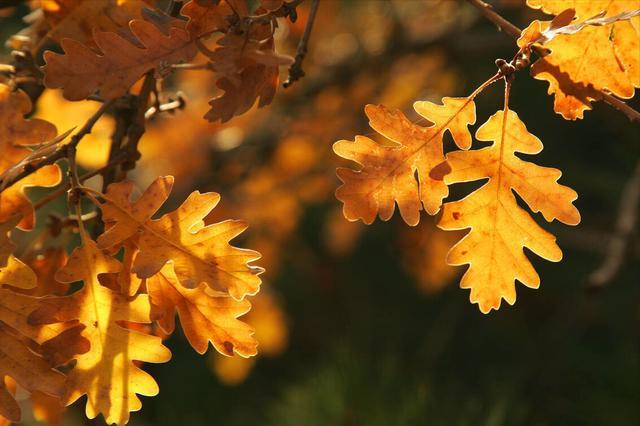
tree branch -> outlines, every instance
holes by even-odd
[[[302,68],[302,64],[308,50],[308,43],[313,27],[319,5],[319,0],[312,0],[310,11],[306,24],[304,32],[298,44],[294,63],[290,66],[287,80],[283,83],[283,87],[287,88],[293,84],[296,81],[302,78],[305,74]]]
[[[495,24],[502,31],[514,38],[519,38],[522,30],[496,12],[491,5],[481,0],[465,0],[470,4],[474,6],[480,13]],[[604,101],[627,116],[630,121],[640,123],[640,112],[639,112],[618,98],[605,91],[599,91]],[[536,53],[542,57],[546,56],[547,52],[542,49],[535,49]]]
[[[467,0],[467,2],[477,8],[479,12],[496,25],[500,31],[502,31],[514,38],[519,38],[521,34],[521,30],[516,26],[494,11],[493,7],[489,4],[481,0]]]

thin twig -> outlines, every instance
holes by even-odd
[[[614,233],[609,241],[605,258],[600,267],[591,274],[588,279],[588,284],[590,288],[595,289],[605,287],[613,281],[623,265],[632,237],[636,230],[638,223],[638,216],[640,208],[640,162],[639,160],[631,176],[625,185],[621,195],[619,209]]]
[[[478,9],[481,14],[498,26],[499,29],[514,38],[519,38],[522,30],[496,12],[491,5],[481,0],[465,0]],[[640,123],[640,113],[629,105],[605,91],[599,91],[604,101],[627,116],[630,121]],[[549,53],[543,49],[534,49],[538,55],[542,57]]]
[[[519,38],[521,34],[521,30],[516,26],[494,11],[493,7],[489,4],[481,0],[467,0],[467,2],[471,4],[479,10],[486,18],[490,20],[497,25],[498,29],[506,33],[514,38]]]
[[[121,163],[127,158],[125,154],[121,154],[121,155],[114,159],[104,166],[95,170],[91,171],[79,176],[79,180],[81,183],[95,176],[99,175]],[[68,182],[56,190],[49,193],[33,204],[36,210],[40,208],[59,197],[68,191],[71,187],[70,183]]]
[[[296,81],[302,78],[305,74],[302,68],[302,64],[307,53],[309,40],[313,27],[319,5],[319,0],[312,0],[310,11],[306,24],[304,32],[297,47],[294,63],[290,66],[287,80],[283,83],[283,87],[287,88],[293,84]]]

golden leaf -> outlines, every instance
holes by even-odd
[[[141,20],[132,20],[129,24],[130,29],[137,39],[136,44],[112,32],[95,32],[94,40],[102,54],[97,54],[88,47],[72,39],[64,39],[61,44],[65,54],[60,54],[49,51],[45,52],[44,57],[46,64],[43,68],[45,74],[44,83],[48,88],[62,88],[66,99],[74,101],[85,99],[97,90],[106,99],[112,99],[125,95],[133,84],[144,74],[159,67],[190,60],[197,52],[188,32],[182,28],[171,27],[167,36],[152,23]]]
[[[181,284],[188,288],[195,288],[205,282],[211,289],[227,293],[239,301],[247,294],[255,294],[259,289],[261,280],[258,275],[263,270],[248,264],[260,258],[260,253],[231,246],[228,242],[243,232],[248,227],[244,221],[228,220],[204,227],[203,219],[219,203],[220,197],[217,193],[193,192],[178,209],[155,220],[151,218],[165,201],[173,185],[173,177],[158,177],[135,203],[131,203],[130,198],[133,188],[132,182],[123,182],[110,185],[104,197],[105,201],[101,206],[105,223],[111,226],[97,239],[101,248],[113,247],[138,234],[137,246],[140,250],[133,264],[132,271],[140,278],[149,278],[159,272],[168,261],[172,261],[174,270]]]
[[[122,268],[119,262],[103,253],[81,228],[82,245],[72,253],[66,266],[57,272],[56,279],[64,283],[70,283],[82,280],[84,284],[81,290],[68,296],[42,299],[40,307],[29,315],[29,322],[34,325],[78,321],[85,326],[80,334],[90,342],[91,351],[75,356],[76,364],[68,374],[67,391],[62,401],[68,405],[87,394],[86,416],[93,419],[101,412],[108,423],[124,424],[129,420],[129,412],[140,410],[141,403],[137,395],[153,396],[158,393],[158,387],[153,378],[138,367],[133,361],[160,363],[168,361],[171,355],[168,349],[162,345],[160,338],[124,328],[119,322],[150,323],[150,303],[147,295],[141,295],[130,299],[100,285],[98,278],[99,274],[116,273]]]
[[[601,99],[603,91],[610,92],[614,95],[623,98],[633,98],[635,88],[640,86],[640,19],[636,17],[631,20],[617,21],[610,25],[585,27],[575,34],[559,34],[544,46],[551,50],[550,54],[540,59],[531,66],[531,73],[536,79],[549,81],[549,94],[555,94],[554,109],[566,119],[575,120],[583,117],[585,110],[591,109],[591,101]],[[606,18],[640,8],[640,0],[594,0],[579,2],[564,0],[528,0],[527,4],[533,8],[540,8],[546,13],[558,15],[568,8],[575,8],[578,24],[604,11]],[[519,43],[521,47],[532,39],[533,34],[538,33],[548,27],[548,22],[533,21],[524,31]]]
[[[37,119],[26,120],[23,116],[31,112],[32,106],[29,97],[22,91],[13,91],[6,85],[0,83],[0,120],[3,124],[0,128],[0,175],[29,155],[31,151],[26,147],[43,143],[54,138],[57,132],[55,126],[46,121]],[[33,228],[35,221],[34,209],[25,194],[25,189],[34,186],[53,187],[61,181],[61,173],[57,165],[50,165],[41,168],[7,188],[2,188],[0,195],[0,223],[8,221],[15,215],[22,215],[21,219],[17,226],[21,229],[28,230]]]
[[[206,352],[209,341],[213,344],[217,351],[225,355],[232,356],[236,353],[244,357],[256,355],[257,342],[253,337],[253,328],[236,318],[246,313],[252,308],[248,300],[237,301],[224,294],[215,294],[203,284],[193,289],[184,288],[179,282],[171,266],[165,265],[160,272],[145,281],[152,305],[152,317],[166,333],[171,334],[175,328],[175,311],[177,310],[182,328],[190,344],[200,355]]]
[[[337,173],[343,185],[336,190],[336,197],[344,203],[343,214],[351,221],[362,219],[364,223],[371,224],[378,214],[383,221],[391,219],[397,202],[402,217],[407,224],[414,226],[418,224],[422,208],[432,215],[439,211],[443,198],[447,197],[448,189],[442,179],[432,176],[431,170],[443,161],[443,138],[445,131],[449,131],[457,145],[462,149],[468,149],[471,144],[471,137],[467,126],[475,123],[475,104],[471,98],[454,98],[444,97],[442,106],[429,102],[415,102],[414,109],[433,125],[426,127],[414,124],[400,110],[390,110],[381,105],[367,105],[365,111],[373,129],[393,142],[393,146],[382,145],[365,136],[356,136],[355,141],[342,140],[335,143],[333,148],[335,153],[344,158],[358,163],[362,168],[357,171],[345,168],[338,168]]]
[[[452,171],[443,178],[447,184],[475,181],[490,178],[487,183],[461,200],[444,204],[439,227],[446,230],[471,229],[469,233],[451,249],[447,257],[448,263],[452,265],[470,265],[463,277],[460,286],[471,289],[470,299],[472,303],[478,303],[481,311],[485,313],[498,308],[503,297],[510,305],[516,301],[515,279],[532,289],[540,285],[540,278],[523,252],[524,247],[549,261],[561,261],[562,253],[553,235],[543,229],[519,206],[512,189],[520,196],[533,212],[541,212],[547,221],[557,219],[565,224],[576,225],[580,220],[579,212],[572,203],[578,197],[574,190],[556,183],[561,175],[560,170],[538,166],[517,157],[515,153],[536,154],[542,150],[543,146],[540,140],[529,132],[516,113],[508,109],[507,113],[499,111],[477,130],[476,136],[479,141],[494,141],[489,147],[471,151],[457,151],[447,154],[447,161]]]

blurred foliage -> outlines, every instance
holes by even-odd
[[[554,113],[546,84],[519,74],[512,89],[511,105],[546,146],[539,163],[563,169],[563,181],[581,194],[576,203],[583,216],[582,225],[571,229],[550,225],[564,251],[564,262],[552,264],[532,259],[543,280],[539,291],[518,286],[518,304],[484,316],[467,301],[468,293],[455,287],[461,268],[443,267],[447,245],[431,218],[423,217],[425,224],[410,229],[397,218],[368,227],[342,219],[332,191],[338,186],[331,143],[359,132],[372,137],[361,108],[367,103],[381,103],[410,112],[413,101],[465,95],[494,72],[494,59],[513,55],[515,44],[460,1],[350,1],[322,0],[305,67],[307,77],[279,94],[272,106],[245,114],[224,125],[206,123],[201,118],[207,108],[204,88],[213,87],[214,79],[204,71],[185,71],[166,83],[167,92],[178,86],[186,98],[185,110],[154,120],[142,141],[143,158],[133,174],[142,189],[159,174],[174,174],[180,186],[166,207],[170,209],[192,189],[221,192],[223,201],[215,213],[247,220],[251,226],[242,245],[262,252],[266,295],[256,297],[248,322],[256,327],[262,354],[255,360],[231,359],[209,354],[209,360],[194,353],[182,335],[176,334],[167,343],[174,354],[172,364],[147,366],[160,385],[160,396],[144,399],[144,409],[132,418],[131,425],[219,424],[314,425],[630,425],[639,423],[640,366],[638,285],[640,274],[638,245],[616,282],[597,293],[587,293],[585,279],[602,259],[605,238],[612,232],[620,191],[640,153],[640,130],[614,109],[600,103],[579,122],[566,122]],[[58,93],[47,91],[39,102],[36,114],[57,123],[61,132],[84,121],[94,110],[89,100],[62,107]],[[80,164],[93,168],[105,162],[110,126],[98,128],[80,147]],[[293,53],[306,21],[304,8],[297,24],[283,24],[276,35],[282,51]],[[499,11],[521,27],[540,14],[522,7],[519,1],[496,1]],[[501,105],[501,89],[498,84],[481,95],[478,115],[486,117]],[[16,18],[0,18],[2,39],[21,27]],[[82,424],[81,405],[77,405],[62,424]],[[40,212],[39,224],[62,203]]]

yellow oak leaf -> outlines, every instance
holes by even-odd
[[[12,91],[10,87],[0,83],[0,120],[3,124],[0,128],[0,175],[32,153],[28,147],[44,143],[55,138],[57,132],[54,125],[46,121],[38,119],[27,120],[23,117],[32,111],[32,105],[28,96],[22,91]],[[49,165],[41,168],[11,186],[4,188],[0,185],[0,223],[8,221],[15,215],[20,215],[21,219],[17,226],[21,229],[26,230],[32,229],[35,223],[35,216],[33,208],[25,193],[25,189],[33,186],[50,187],[57,185],[61,179],[60,168],[56,165]]]
[[[146,280],[147,291],[151,299],[152,309],[152,317],[166,333],[171,334],[175,328],[175,311],[177,310],[182,328],[190,344],[200,355],[206,352],[209,341],[213,344],[217,351],[225,355],[233,356],[234,352],[243,357],[248,357],[256,354],[257,342],[253,336],[254,332],[252,328],[236,318],[246,313],[252,308],[248,300],[237,301],[227,295],[213,293],[204,283],[193,289],[184,288],[179,282],[171,266],[166,265],[160,272]]]
[[[478,129],[476,136],[479,141],[494,141],[489,147],[471,151],[455,151],[446,155],[451,172],[443,177],[446,184],[475,181],[488,178],[487,183],[461,200],[444,204],[442,216],[438,226],[446,230],[470,229],[469,233],[451,249],[447,257],[448,263],[452,265],[470,265],[460,283],[461,288],[471,288],[470,301],[477,304],[483,313],[499,308],[502,297],[511,305],[516,301],[515,280],[531,288],[538,288],[541,280],[523,251],[524,246],[540,257],[556,262],[561,260],[563,254],[555,241],[555,237],[537,224],[524,209],[519,206],[513,190],[520,196],[533,212],[541,212],[547,221],[558,220],[566,224],[575,225],[580,222],[580,214],[572,203],[577,197],[576,191],[556,183],[562,173],[557,169],[542,167],[518,158],[515,153],[538,154],[544,147],[539,139],[527,131],[525,125],[514,111],[498,112]]]
[[[150,303],[147,295],[139,295],[134,298],[128,298],[100,285],[98,275],[119,272],[121,267],[119,262],[103,253],[81,228],[82,245],[73,251],[66,266],[57,272],[56,279],[64,283],[83,281],[84,285],[80,290],[68,296],[41,299],[40,307],[29,315],[29,322],[34,325],[78,321],[85,326],[80,334],[90,342],[90,351],[74,356],[77,364],[68,372],[66,393],[62,400],[67,406],[82,396],[87,395],[86,415],[93,419],[101,412],[108,423],[126,424],[130,412],[140,410],[141,403],[137,395],[154,396],[160,391],[154,379],[137,365],[136,361],[159,363],[168,361],[172,354],[163,346],[160,338],[125,328],[121,322],[150,323]]]
[[[367,105],[365,111],[374,130],[389,139],[393,144],[382,145],[365,136],[356,136],[355,141],[342,140],[335,143],[332,150],[338,155],[361,165],[361,170],[338,168],[337,174],[343,185],[336,190],[336,197],[344,203],[343,214],[350,222],[360,219],[370,225],[378,214],[384,222],[392,217],[397,202],[402,217],[407,224],[414,226],[419,223],[422,208],[432,215],[439,211],[442,201],[448,194],[448,189],[442,179],[432,176],[431,170],[444,160],[443,147],[444,132],[449,131],[457,145],[462,149],[468,149],[471,145],[471,136],[467,126],[475,123],[475,104],[471,98],[454,98],[444,97],[441,105],[428,102],[415,102],[414,109],[432,125],[428,127],[414,124],[400,110],[391,110],[381,105]]]
[[[131,86],[147,72],[176,63],[187,61],[195,56],[196,48],[188,32],[182,28],[171,27],[167,35],[150,22],[139,20],[132,20],[129,25],[131,31],[137,40],[136,44],[113,32],[94,32],[94,40],[102,54],[98,54],[85,45],[72,39],[64,39],[61,44],[65,54],[60,54],[48,51],[43,54],[46,64],[43,68],[45,74],[44,83],[48,88],[61,88],[66,99],[74,101],[85,99],[98,90],[104,99],[112,99],[125,95]]]
[[[231,246],[228,242],[248,228],[244,221],[229,220],[205,226],[203,220],[220,201],[220,194],[193,192],[178,209],[157,219],[151,219],[167,198],[173,186],[173,176],[157,178],[134,204],[130,200],[133,188],[133,182],[122,182],[110,185],[104,197],[105,202],[101,205],[103,219],[109,228],[97,239],[101,248],[111,248],[136,235],[139,251],[133,263],[132,271],[140,278],[149,278],[158,273],[167,262],[171,261],[177,277],[181,284],[188,288],[196,288],[202,283],[206,283],[211,289],[226,293],[238,300],[258,292],[261,281],[259,275],[263,270],[249,264],[260,258],[260,253]]]
[[[636,16],[630,20],[615,21],[609,25],[585,27],[575,34],[560,34],[544,45],[552,52],[535,62],[530,69],[532,74],[536,79],[549,81],[549,94],[555,94],[554,109],[566,119],[573,120],[583,118],[585,110],[591,109],[591,101],[602,99],[602,92],[606,91],[622,98],[632,98],[636,87],[640,86],[640,19]],[[577,2],[572,0],[528,0],[527,4],[533,8],[539,8],[546,13],[558,15],[567,9],[574,8],[578,24],[605,11],[604,18],[635,10],[640,9],[640,0],[594,0]],[[533,34],[538,33],[549,26],[548,22],[533,21],[524,31],[519,43],[520,47],[529,42]]]

